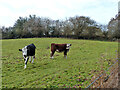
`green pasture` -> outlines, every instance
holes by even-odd
[[[2,63],[2,88],[76,88],[81,87],[83,88],[88,87],[86,86],[90,84],[91,79],[94,75],[99,74],[101,69],[105,70],[112,65],[115,60],[118,48],[118,43],[116,42],[99,41],[87,40],[70,39],[56,38],[30,38],[28,39],[8,39],[2,40],[2,59],[1,57]],[[28,61],[27,67],[28,68],[24,69],[24,62],[22,54],[23,53],[18,50],[31,43],[34,43],[36,47],[36,57],[33,64],[29,62]],[[54,59],[50,59],[50,47],[51,43],[71,43],[72,45],[69,52],[68,51],[68,55],[67,59],[64,59],[63,53],[59,53],[55,52]]]

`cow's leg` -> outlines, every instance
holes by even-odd
[[[29,60],[31,64],[31,60],[32,56],[31,55]]]
[[[68,59],[67,58],[67,51],[64,51],[64,58]]]
[[[53,59],[54,57],[53,56],[55,52],[56,51],[51,51],[51,53],[50,58]]]
[[[23,56],[24,58],[24,62],[26,60],[25,56]]]
[[[27,67],[27,64],[29,57],[26,57],[24,69]]]
[[[32,64],[34,62],[35,56],[33,56]]]

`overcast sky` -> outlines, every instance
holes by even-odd
[[[16,20],[20,17],[28,17],[30,15],[35,15],[41,17],[48,17],[55,20],[57,19],[61,19],[64,20],[66,18],[73,17],[77,15],[78,16],[87,16],[93,19],[99,23],[103,24],[107,24],[113,16],[114,18],[117,13],[118,13],[118,1],[120,0],[0,0],[0,26],[4,26],[8,27],[9,26],[13,26]]]

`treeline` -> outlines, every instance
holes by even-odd
[[[8,39],[25,38],[42,37],[61,37],[68,38],[85,39],[90,39],[107,40],[115,40],[119,38],[120,38],[120,34],[118,28],[118,23],[117,18],[118,20],[118,15],[116,15],[116,17],[111,19],[108,25],[101,25],[97,23],[93,20],[88,17],[83,16],[79,16],[71,17],[65,20],[54,20],[47,18],[40,17],[36,17],[36,15],[29,15],[29,17],[19,17],[19,18],[15,23],[13,27],[7,27],[9,28],[4,27],[4,26],[0,28],[0,29],[2,33],[2,39]]]

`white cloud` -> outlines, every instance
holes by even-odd
[[[0,15],[0,25],[11,26],[14,24],[17,19],[21,16],[23,17],[28,16],[31,14],[34,14],[41,17],[49,17],[53,19],[65,19],[67,17],[72,17],[76,15],[80,15],[79,16],[83,15],[88,16],[93,19],[101,23],[107,23],[110,19],[110,18],[114,17],[118,10],[118,0],[0,0],[0,10],[2,13]]]

